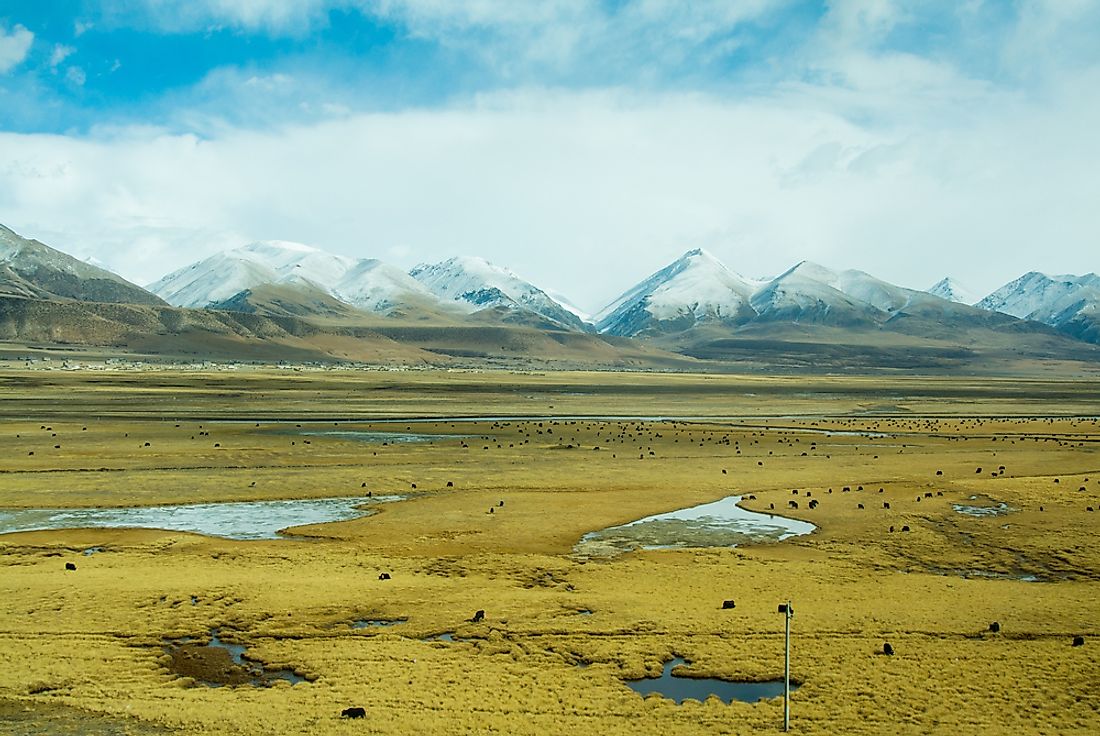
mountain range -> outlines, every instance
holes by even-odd
[[[166,275],[144,289],[99,266],[80,261],[0,226],[0,299],[8,300],[0,317],[0,340],[30,336],[16,315],[31,301],[70,305],[56,311],[73,320],[74,302],[83,305],[85,322],[108,323],[115,319],[94,305],[130,305],[154,311],[167,347],[178,330],[164,325],[185,326],[191,339],[204,330],[227,330],[246,342],[272,340],[272,334],[313,335],[301,349],[339,358],[349,353],[324,347],[318,335],[341,336],[336,342],[381,340],[411,348],[417,359],[431,362],[433,355],[468,357],[515,357],[569,343],[571,355],[602,354],[612,365],[621,359],[676,363],[679,357],[740,363],[779,360],[789,366],[816,366],[813,355],[827,345],[835,366],[843,366],[845,345],[858,363],[947,365],[974,355],[1100,360],[1100,350],[1084,343],[1100,343],[1100,277],[1027,274],[979,300],[949,277],[924,292],[897,286],[858,270],[835,271],[804,260],[773,279],[759,280],[742,277],[705,251],[694,248],[631,288],[591,318],[558,294],[543,290],[505,268],[476,257],[456,257],[406,271],[374,259],[353,259],[294,242],[264,241],[216,254]],[[148,326],[148,320],[127,318],[130,326],[104,330],[116,342]]]

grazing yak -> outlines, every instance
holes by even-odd
[[[341,713],[341,717],[352,719],[365,718],[366,712],[363,707],[355,706],[346,708]]]

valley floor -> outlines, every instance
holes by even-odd
[[[686,659],[692,675],[754,681],[783,676],[783,621],[776,604],[793,602],[793,734],[1100,733],[1100,534],[1100,406],[1100,382],[1082,380],[716,376],[592,373],[187,372],[114,373],[8,371],[0,377],[0,510],[20,508],[117,506],[396,494],[406,498],[351,521],[297,528],[287,540],[236,541],[154,530],[68,530],[0,534],[0,731],[7,733],[749,734],[781,730],[782,700],[726,704],[639,697],[622,680],[656,675],[673,655]],[[813,522],[816,532],[769,545],[632,552],[615,558],[584,558],[573,547],[588,532],[733,495],[746,495],[745,506]],[[306,681],[212,687],[201,683],[240,675],[231,665],[187,660],[214,633],[268,671],[292,670]],[[380,438],[375,432],[433,436],[420,442]],[[962,514],[956,507],[1000,508],[1000,515]],[[349,705],[366,709],[363,721],[339,717]]]

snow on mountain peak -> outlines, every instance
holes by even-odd
[[[417,281],[400,269],[375,259],[365,259],[357,262],[332,289],[333,296],[355,306],[377,312],[383,312],[412,303],[433,303],[437,301],[436,297]]]
[[[359,261],[348,257],[332,254],[308,245],[286,241],[269,240],[257,242],[219,253],[169,274],[149,286],[150,290],[176,306],[201,307],[225,301],[243,291],[267,284],[308,284],[334,296],[337,284],[353,293],[354,288],[344,282]],[[367,301],[376,302],[382,298],[376,295]]]
[[[984,309],[1005,313],[1023,319],[1034,320],[1057,326],[1083,311],[1091,309],[1100,301],[1100,278],[1094,273],[1088,273],[1081,276],[1068,275],[1050,276],[1036,271],[1032,271],[1001,287],[974,305]]]
[[[614,301],[597,316],[597,330],[618,335],[632,335],[648,328],[654,323],[694,323],[702,321],[723,321],[733,319],[747,309],[749,300],[756,284],[730,270],[715,257],[702,249],[696,248],[686,252],[678,259],[641,282]]]
[[[954,279],[950,277],[946,277],[941,280],[926,290],[927,293],[934,295],[952,302],[968,305],[973,305],[979,301],[979,297]]]
[[[456,256],[436,264],[419,264],[408,273],[440,299],[457,303],[472,311],[493,307],[525,310],[536,314],[556,324],[573,329],[585,329],[584,323],[575,311],[564,306],[543,291],[506,268],[497,266],[482,258],[474,256]]]

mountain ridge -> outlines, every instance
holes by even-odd
[[[994,293],[1003,300],[980,308],[893,284],[856,269],[836,271],[806,260],[769,280],[747,279],[701,248],[694,248],[633,286],[587,322],[569,301],[481,258],[466,256],[415,267],[410,274],[376,259],[354,259],[289,241],[261,241],[212,256],[170,273],[153,284],[171,301],[202,305],[166,311],[165,301],[116,275],[4,229],[0,231],[0,298],[41,302],[8,301],[8,338],[80,342],[84,335],[126,335],[125,344],[149,343],[171,351],[170,341],[240,347],[267,340],[342,359],[365,355],[363,345],[381,345],[371,335],[386,333],[414,341],[418,356],[442,355],[489,361],[522,361],[564,350],[577,361],[586,349],[613,362],[646,344],[657,350],[636,360],[667,362],[674,353],[709,361],[779,361],[802,366],[815,343],[839,370],[845,348],[854,362],[943,367],[963,361],[1064,358],[1100,362],[1095,348],[1073,348],[1086,342],[1100,343],[1100,276],[1049,277],[1032,271]],[[76,299],[141,304],[161,308],[155,317],[117,309],[64,307],[56,303]],[[236,313],[237,337],[225,338],[225,322],[200,316],[203,311]],[[1021,304],[1028,306],[1028,320],[994,310],[994,306],[1018,311]],[[46,323],[38,326],[25,319],[32,314]],[[295,325],[290,338],[279,325]],[[490,342],[463,345],[459,338]],[[156,335],[138,335],[146,327]]]
[[[164,304],[161,299],[110,271],[80,260],[35,240],[24,238],[5,226],[0,225],[0,294],[43,299],[63,299],[112,303]]]

